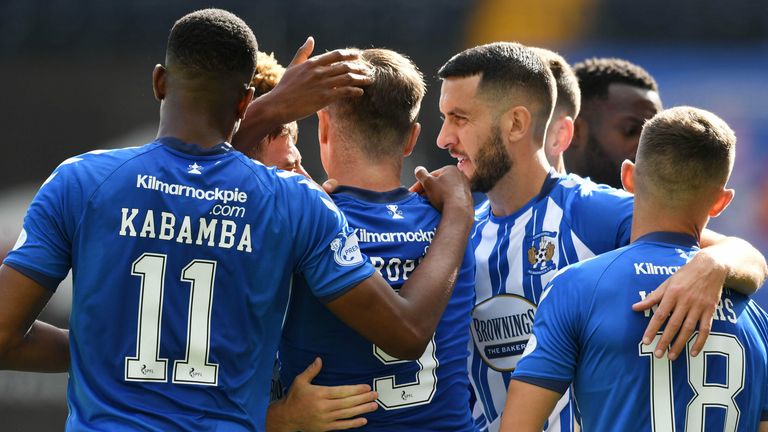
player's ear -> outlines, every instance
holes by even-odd
[[[329,127],[330,123],[329,114],[326,109],[322,109],[317,111],[318,121],[318,140],[321,146],[326,145],[328,142]]]
[[[709,214],[710,217],[716,217],[720,215],[730,203],[735,195],[735,191],[732,189],[722,189],[718,194],[717,198],[710,209]]]
[[[419,122],[415,122],[411,125],[406,144],[403,151],[403,156],[407,157],[411,154],[416,144],[419,135],[421,130],[421,126]]]
[[[588,136],[589,132],[589,125],[585,119],[581,117],[577,117],[573,122],[573,129],[571,142],[569,147],[572,151],[581,152],[586,146]]]
[[[520,140],[530,131],[531,127],[532,117],[530,111],[524,106],[519,105],[511,107],[507,112],[502,114],[499,125],[500,125],[502,137],[506,137],[511,142],[516,142]]]
[[[546,134],[552,138],[547,144],[547,154],[555,157],[560,155],[570,146],[574,132],[574,122],[572,118],[566,115],[553,120],[550,124],[551,131]]]
[[[238,119],[242,119],[245,117],[247,109],[253,98],[255,92],[255,88],[246,84],[244,93],[241,99],[238,104],[238,108],[237,117]]]
[[[154,96],[157,101],[161,101],[165,98],[166,90],[166,79],[167,71],[165,67],[159,64],[154,67],[152,74],[152,82],[153,92]]]
[[[634,193],[634,174],[635,164],[629,160],[624,160],[621,167],[621,180],[624,188],[627,192]]]

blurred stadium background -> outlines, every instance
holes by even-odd
[[[393,48],[412,57],[427,77],[429,89],[420,114],[424,132],[407,169],[420,164],[433,168],[453,162],[434,145],[439,128],[437,68],[459,49],[494,40],[515,40],[560,51],[572,64],[590,56],[619,56],[644,66],[657,79],[665,107],[686,104],[712,110],[731,124],[739,139],[738,155],[731,185],[738,191],[731,207],[710,226],[724,233],[743,236],[768,255],[768,174],[763,166],[768,160],[768,38],[768,2],[761,0],[645,0],[390,0],[378,1],[322,0],[201,1],[197,0],[133,1],[76,0],[0,0],[0,80],[3,84],[0,112],[6,157],[0,158],[0,257],[15,243],[26,207],[37,188],[58,163],[69,156],[94,149],[144,144],[155,136],[158,108],[151,94],[150,73],[154,64],[162,62],[167,32],[177,18],[190,11],[212,5],[234,11],[253,27],[262,51],[272,52],[285,66],[309,34],[317,39],[316,53],[344,46]],[[66,376],[0,372],[0,431],[60,431],[66,416]],[[316,146],[315,118],[300,121],[299,145],[309,172],[318,180],[323,179]],[[44,319],[66,326],[71,289],[65,281],[44,314]],[[768,308],[768,291],[757,295],[763,306]],[[410,175],[403,177],[404,185],[412,182]]]

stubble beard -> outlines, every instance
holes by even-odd
[[[497,124],[492,131],[490,136],[479,149],[474,161],[475,172],[470,180],[470,187],[473,192],[487,193],[497,184],[499,180],[511,170],[512,166],[512,161],[507,152],[502,140],[499,126]]]

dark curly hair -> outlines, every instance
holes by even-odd
[[[256,63],[257,43],[253,33],[246,23],[232,13],[219,9],[205,9],[190,13],[176,21],[169,35],[166,53],[166,65],[194,75],[220,76],[236,73],[245,77],[245,82],[249,82],[254,73]]]
[[[608,87],[615,83],[628,85],[658,92],[658,86],[653,77],[643,68],[626,60],[615,58],[590,58],[578,63],[573,66],[573,70],[578,79],[581,92],[582,102],[596,98],[604,98],[608,96]]]

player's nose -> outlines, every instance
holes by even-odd
[[[453,134],[446,122],[443,122],[436,141],[438,147],[442,149],[449,149],[454,145],[455,145],[457,140],[455,134]]]

